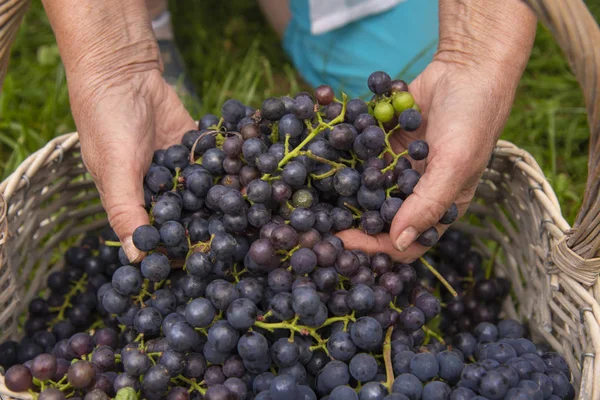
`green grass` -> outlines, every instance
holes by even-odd
[[[254,105],[267,96],[286,94],[305,86],[299,78],[281,49],[278,39],[268,28],[255,2],[240,0],[227,1],[209,0],[199,2],[187,1],[170,1],[175,23],[175,32],[194,84],[203,100],[201,105],[188,101],[189,108],[195,117],[204,112],[216,112],[225,99],[233,97]],[[502,137],[529,151],[541,165],[559,197],[565,217],[572,222],[580,204],[587,174],[587,154],[588,130],[582,93],[562,54],[548,32],[540,26],[531,59],[521,82],[511,115]],[[54,136],[75,130],[71,117],[64,73],[52,32],[40,3],[35,1],[28,12],[12,50],[12,59],[0,98],[0,175],[5,178],[32,152],[38,149]],[[600,15],[600,1],[595,0],[587,2],[595,15]]]

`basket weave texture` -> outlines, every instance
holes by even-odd
[[[588,182],[582,208],[572,229],[563,217],[557,198],[539,166],[530,154],[509,142],[499,141],[478,188],[475,199],[468,212],[477,223],[456,222],[456,227],[473,235],[475,243],[484,256],[491,257],[492,252],[485,242],[492,240],[500,245],[494,273],[511,280],[516,298],[506,300],[503,309],[505,316],[527,322],[534,339],[543,340],[564,356],[571,370],[579,399],[600,400],[600,262],[598,251],[600,244],[600,103],[595,96],[600,93],[600,30],[582,0],[526,0],[551,31],[567,56],[585,94],[591,132]],[[52,260],[52,253],[62,241],[75,239],[85,233],[108,225],[94,184],[81,162],[77,132],[58,137],[24,161],[10,177],[0,184],[0,341],[19,337],[19,316],[25,312],[29,301],[43,289],[48,275],[62,267],[62,260]],[[0,393],[3,399],[31,399],[29,393],[13,393],[7,390],[0,375]],[[12,26],[17,25],[21,15],[15,11]],[[4,40],[0,47],[9,44],[11,40]]]

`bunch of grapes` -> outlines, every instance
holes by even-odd
[[[410,344],[392,342],[393,368],[396,377],[391,392],[404,395],[398,399],[449,399],[453,400],[484,399],[496,400],[539,399],[573,399],[575,395],[574,389],[570,382],[571,373],[563,357],[540,344],[536,345],[525,337],[525,328],[515,320],[508,319],[500,321],[497,325],[487,322],[480,323],[470,332],[462,332],[453,337],[447,346],[435,342],[426,347],[410,350]]]
[[[493,276],[494,269],[495,255],[484,263],[481,255],[471,247],[471,242],[468,236],[461,232],[450,228],[439,242],[424,258],[444,279],[455,292],[448,291],[446,286],[440,285],[439,296],[444,305],[441,315],[440,329],[447,335],[452,336],[459,332],[470,332],[480,322],[498,323],[503,303],[509,295],[511,290],[511,281],[501,277]],[[427,287],[434,288],[439,279],[427,269],[422,261],[414,264],[418,274],[421,278],[420,283]]]
[[[98,301],[97,292],[100,287],[109,281],[119,265],[119,248],[105,245],[104,240],[116,240],[114,232],[106,230],[102,235],[87,235],[79,246],[69,248],[65,255],[65,269],[51,273],[47,279],[46,286],[49,290],[46,299],[39,297],[35,298],[29,303],[27,319],[24,324],[24,337],[20,342],[8,341],[0,345],[0,355],[2,366],[25,362],[44,352],[51,352],[56,343],[68,339],[75,333],[94,328],[99,325],[117,327],[119,322],[106,311]]]
[[[337,99],[329,86],[320,86],[314,93],[266,99],[257,111],[235,100],[225,101],[219,117],[207,114],[200,119],[198,129],[184,133],[181,143],[156,152],[144,180],[145,200],[151,223],[133,232],[133,245],[146,254],[140,264],[130,263],[111,230],[89,238],[66,253],[67,269],[49,276],[50,297],[32,302],[25,338],[19,343],[10,341],[0,345],[0,363],[6,368],[5,383],[11,391],[30,391],[41,400],[131,398],[158,399],[343,399],[445,399],[456,392],[469,398],[482,393],[486,377],[462,377],[472,361],[482,363],[496,353],[468,352],[458,338],[481,321],[497,322],[500,301],[510,290],[482,273],[482,261],[465,237],[451,230],[427,257],[410,264],[395,263],[388,255],[346,249],[336,232],[356,227],[371,235],[388,231],[392,220],[421,177],[411,162],[428,158],[428,144],[417,139],[399,154],[390,144],[390,137],[420,128],[421,113],[405,84],[378,70],[367,79],[374,96],[370,101]],[[510,393],[535,394],[531,386],[521,390],[521,382],[530,381],[547,390],[548,384],[524,375],[517,384],[509,383]],[[430,248],[438,242],[438,232],[433,226],[420,235],[417,242]],[[454,204],[438,222],[449,225],[459,216]],[[560,387],[550,391],[564,399],[571,395]],[[543,371],[552,382],[560,377],[548,368]],[[499,347],[512,337],[500,335]],[[478,348],[498,338],[481,341]],[[489,306],[489,317],[480,309]]]

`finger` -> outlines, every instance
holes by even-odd
[[[139,226],[149,224],[149,217],[145,207],[143,191],[143,172],[136,162],[126,162],[120,163],[114,160],[113,165],[103,169],[97,180],[102,202],[107,213],[110,224],[121,241],[125,253],[131,263],[137,263],[146,255],[136,248],[133,243],[132,236],[135,229]]]
[[[391,240],[389,233],[382,233],[375,235],[369,235],[358,229],[352,229],[343,231],[336,234],[344,243],[345,250],[361,250],[370,255],[378,253],[384,253],[389,255],[395,262],[406,263],[410,263],[414,261],[426,252],[427,248],[415,243],[403,252],[398,251]]]
[[[426,170],[415,187],[412,194],[405,200],[395,216],[390,229],[390,236],[395,248],[399,251],[404,252],[416,241],[419,235],[431,227],[438,225],[438,234],[442,233],[438,224],[439,220],[450,207],[465,184],[469,173],[465,171],[461,171],[456,162],[451,162],[450,157],[433,157]]]

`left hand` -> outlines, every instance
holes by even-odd
[[[392,223],[390,232],[371,236],[356,228],[338,233],[348,249],[360,249],[370,253],[385,252],[398,262],[412,262],[429,249],[416,242],[417,237],[428,228],[434,226],[440,235],[450,226],[437,223],[454,201],[458,205],[459,215],[463,215],[473,197],[480,178],[486,166],[509,113],[518,79],[499,76],[495,78],[472,67],[450,62],[434,61],[409,85],[409,91],[422,109],[423,123],[415,132],[397,131],[389,139],[395,153],[403,152],[413,140],[421,139],[429,144],[429,154],[426,160],[416,162],[411,160],[413,167],[421,172],[422,176],[412,194],[405,200]]]

